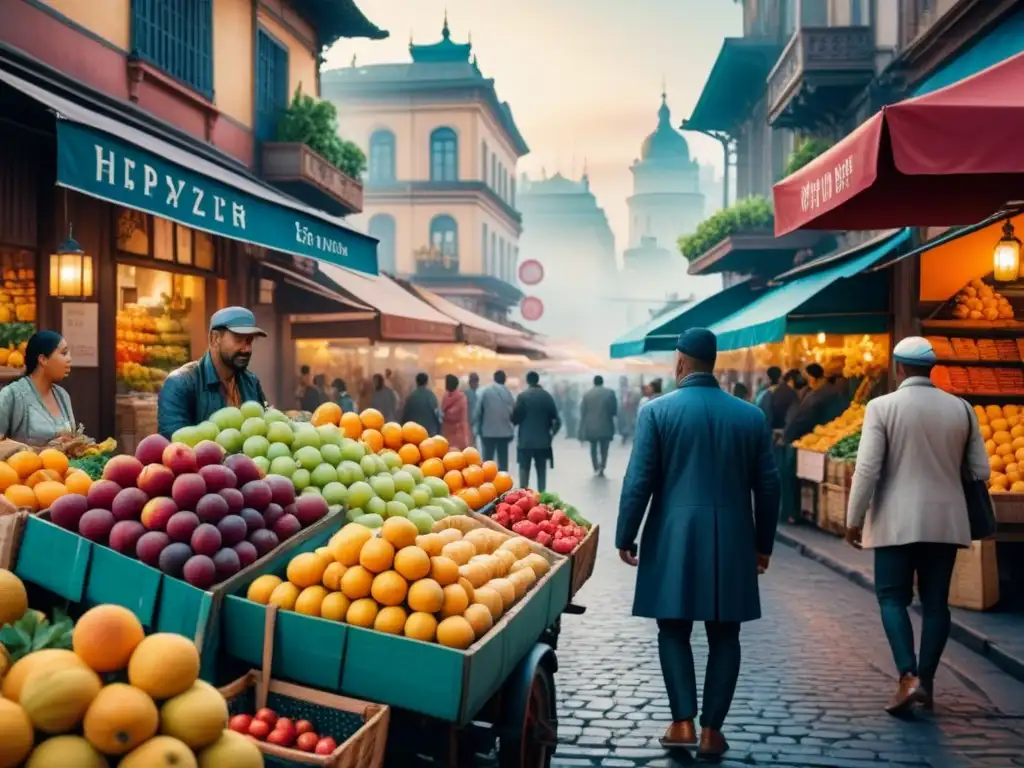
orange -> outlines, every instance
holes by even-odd
[[[43,463],[38,455],[30,451],[21,451],[9,457],[7,462],[20,478],[25,479],[35,472],[43,468]]]
[[[485,482],[479,486],[478,491],[480,495],[483,506],[484,505],[488,504],[495,500],[498,494],[496,488],[492,483]]]
[[[403,440],[408,443],[419,444],[426,440],[430,437],[426,429],[418,423],[409,421],[401,426]]]
[[[364,430],[360,437],[361,441],[366,444],[373,453],[377,453],[384,449],[384,436],[376,429],[369,428]]]
[[[341,415],[339,425],[345,436],[354,440],[358,440],[364,429],[359,415],[353,412],[348,412]]]
[[[384,425],[380,431],[383,437],[384,446],[393,450],[397,450],[402,447],[404,442],[403,433],[403,427],[395,422],[389,422]]]
[[[379,430],[384,426],[385,422],[383,414],[375,408],[368,408],[360,413],[359,417],[364,429],[370,429]]]
[[[444,474],[443,479],[452,493],[455,493],[464,487],[464,479],[460,471],[452,469]]]
[[[73,651],[93,670],[100,673],[115,672],[126,668],[133,652],[146,635],[138,618],[129,609],[113,604],[101,604],[85,612],[76,624],[72,636]]]
[[[499,472],[497,463],[493,461],[485,461],[481,466],[486,482],[493,482]]]
[[[448,440],[441,435],[436,435],[431,438],[437,443],[438,450],[437,457],[440,458],[449,452],[450,448]]]
[[[64,484],[69,493],[81,495],[86,495],[92,484],[92,480],[87,473],[79,470],[73,470],[68,472],[65,477]]]
[[[514,482],[511,476],[506,472],[498,472],[493,479],[493,483],[498,493],[503,494],[513,489]]]
[[[58,450],[49,448],[43,450],[39,453],[39,457],[42,462],[43,468],[57,472],[61,478],[68,471],[69,465],[69,460],[67,456]]]
[[[425,476],[431,476],[440,478],[444,476],[445,472],[443,462],[437,458],[429,458],[421,464],[421,470]]]
[[[68,492],[64,484],[58,481],[48,480],[37,483],[33,489],[38,504],[38,508],[42,510],[49,509],[55,500]]]
[[[0,460],[0,491],[4,491],[12,485],[19,483],[20,479],[16,471],[6,462]]]
[[[342,413],[341,407],[336,403],[328,401],[323,403],[314,410],[311,419],[311,423],[317,427],[329,424],[338,425],[341,419]]]
[[[41,482],[50,481],[55,481],[59,482],[63,479],[60,474],[53,470],[42,469],[32,473],[29,477],[24,480],[24,484],[33,488]]]
[[[419,448],[415,445],[411,444],[407,444],[398,449],[398,454],[403,463],[403,464],[416,465],[420,463],[421,457]]]
[[[465,468],[462,472],[467,485],[476,488],[485,482],[484,473],[481,467],[472,465]]]
[[[463,470],[466,466],[466,461],[462,453],[458,451],[450,451],[444,455],[443,460],[444,465],[447,470]]]
[[[443,456],[445,452],[441,450],[441,446],[438,442],[436,437],[432,437],[421,441],[418,445],[420,453],[423,459],[439,458]]]
[[[15,484],[8,487],[4,492],[4,496],[13,504],[17,507],[29,509],[34,512],[39,510],[38,501],[32,488],[19,484]]]
[[[479,491],[475,488],[464,488],[457,493],[456,495],[464,501],[472,510],[476,510],[483,506]]]
[[[478,450],[474,447],[470,446],[462,451],[468,465],[482,465],[482,458]]]

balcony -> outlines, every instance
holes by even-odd
[[[363,208],[363,185],[335,167],[322,156],[304,144],[296,142],[265,142],[261,144],[262,177],[268,182],[308,204],[333,215],[343,216],[361,212]]]
[[[828,125],[833,114],[846,108],[854,96],[870,82],[875,73],[875,51],[874,34],[871,26],[849,27],[806,27],[798,29],[787,45],[768,77],[768,123],[777,128],[804,129]]]

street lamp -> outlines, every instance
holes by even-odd
[[[709,130],[691,127],[689,119],[684,119],[680,125],[681,130],[700,133],[718,141],[723,147],[724,160],[723,199],[722,205],[723,210],[729,207],[730,193],[730,167],[736,165],[732,160],[734,139],[728,132],[719,130]]]

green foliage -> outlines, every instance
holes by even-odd
[[[29,610],[21,619],[0,629],[0,641],[6,648],[13,662],[33,652],[49,648],[66,649],[71,650],[72,644],[73,621],[60,610],[55,610],[52,623],[41,619],[35,611]]]
[[[296,142],[305,144],[325,158],[331,164],[352,178],[358,180],[367,167],[366,157],[362,150],[352,142],[342,139],[338,134],[338,124],[336,108],[331,102],[303,94],[300,87],[296,92],[290,105],[279,121],[277,128],[277,140],[281,142]]]
[[[730,207],[717,212],[700,223],[692,235],[680,237],[678,243],[680,250],[686,259],[692,262],[726,238],[737,232],[756,230],[772,229],[774,225],[774,215],[771,202],[764,197],[756,196],[741,200]]]
[[[830,148],[834,144],[826,140],[812,137],[803,140],[790,156],[785,171],[785,175],[788,176],[801,169],[821,154]]]

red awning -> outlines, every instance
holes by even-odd
[[[885,107],[835,146],[773,187],[776,237],[800,228],[847,230],[876,230],[908,226],[949,226],[973,223],[999,210],[1007,201],[1024,199],[1024,144],[1019,140],[1024,119],[1024,52],[940,90]]]

